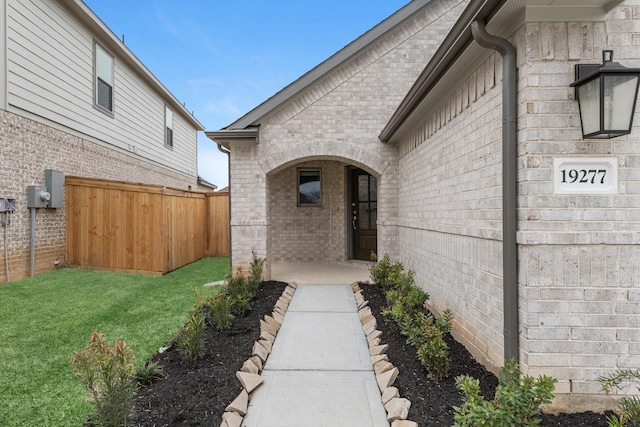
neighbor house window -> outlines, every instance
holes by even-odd
[[[165,106],[165,146],[169,147],[173,147],[173,111],[167,106]]]
[[[109,114],[113,114],[114,76],[114,59],[112,55],[96,42],[94,42],[94,105],[99,109]]]
[[[317,206],[321,205],[321,169],[298,169],[298,206]]]

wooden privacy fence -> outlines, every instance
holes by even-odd
[[[228,193],[204,193],[178,190],[165,187],[72,177],[66,177],[66,259],[72,265],[113,270],[163,274],[206,256],[226,256],[229,252],[229,226]]]

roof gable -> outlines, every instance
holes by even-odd
[[[304,91],[318,82],[333,71],[352,60],[365,50],[410,19],[433,1],[431,0],[414,0],[345,47],[261,104],[225,128],[229,130],[245,129],[259,125],[265,117],[269,116],[285,104],[299,95]]]

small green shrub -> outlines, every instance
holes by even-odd
[[[426,341],[417,348],[417,354],[420,361],[427,371],[428,377],[434,381],[439,382],[447,378],[449,371],[450,362],[449,355],[449,347],[441,336],[437,337],[434,337]]]
[[[250,309],[254,293],[252,290],[248,279],[247,279],[239,269],[235,275],[230,273],[227,277],[226,286],[222,289],[221,293],[229,298],[231,313],[237,316],[242,317],[246,315]]]
[[[411,317],[406,317],[400,325],[401,333],[407,337],[407,343],[415,347],[417,351],[417,355],[423,366],[427,371],[429,378],[437,382],[445,379],[448,375],[450,362],[449,355],[449,348],[445,340],[445,335],[450,331],[451,327],[452,313],[447,309],[441,318],[436,318],[429,312],[416,313]]]
[[[108,426],[112,427],[125,426],[131,410],[132,400],[136,390],[136,384],[134,378],[134,354],[124,341],[119,340],[115,342],[113,347],[109,347],[103,334],[95,332],[89,337],[89,344],[83,350],[75,352],[71,360],[71,367],[75,375],[82,381],[90,395],[94,405],[94,412],[86,422],[91,426]]]
[[[404,272],[399,275],[398,282],[394,288],[387,292],[387,301],[391,306],[390,314],[395,321],[400,324],[406,317],[412,318],[420,313],[424,313],[425,309],[425,302],[429,299],[429,295],[421,288],[415,285],[414,272],[411,270],[405,273]]]
[[[541,376],[536,379],[528,376],[523,376],[516,362],[507,362],[502,370],[502,376],[497,387],[494,400],[486,401],[480,394],[479,380],[465,375],[456,378],[456,387],[464,393],[463,404],[459,407],[454,407],[454,427],[492,427],[537,426],[541,420],[536,417],[540,405],[551,402],[557,380],[546,376]]]
[[[263,274],[263,270],[265,259],[258,258],[255,252],[252,252],[253,257],[252,261],[250,265],[249,279],[249,287],[254,294],[262,280]]]
[[[387,291],[385,292],[388,308],[383,314],[390,315],[397,323],[401,323],[406,317],[412,317],[416,313],[424,312],[424,304],[430,296],[415,284],[415,274],[411,269],[407,272],[401,271],[393,274],[393,281]]]
[[[407,337],[407,342],[415,348],[417,356],[427,371],[430,378],[437,382],[446,378],[449,370],[449,349],[444,338],[451,328],[451,312],[446,310],[441,319],[436,319],[433,315],[425,310],[425,303],[429,298],[429,294],[415,284],[415,272],[411,270],[405,272],[401,263],[392,264],[386,254],[379,264],[379,269],[372,268],[372,275],[387,283],[386,297],[388,306],[383,311],[383,315],[389,316],[399,325],[401,333]]]
[[[135,372],[135,379],[139,386],[147,386],[164,377],[163,367],[156,362],[147,361],[146,363],[138,367]]]
[[[399,262],[392,263],[388,254],[385,254],[382,259],[374,264],[370,269],[370,274],[374,282],[382,287],[386,291],[396,286],[400,277],[404,270],[403,264]],[[378,257],[374,254],[372,254],[372,260],[376,261]]]
[[[206,298],[199,294],[198,290],[194,288],[195,299],[196,301],[195,310],[202,313],[206,312],[208,307],[209,303]]]
[[[188,319],[185,325],[180,331],[176,339],[176,343],[178,351],[185,362],[193,364],[203,356],[203,333],[205,325],[205,317],[200,310],[190,310],[188,314]]]
[[[640,427],[640,399],[637,395],[622,399],[619,405],[620,415],[611,415],[607,417],[608,427]],[[619,370],[614,374],[597,378],[601,384],[604,391],[609,391],[614,388],[619,388],[621,383],[640,380],[640,370]]]
[[[217,330],[221,331],[230,329],[232,325],[234,317],[230,310],[230,301],[228,296],[222,293],[212,294],[210,308],[211,306],[211,312],[215,320]]]

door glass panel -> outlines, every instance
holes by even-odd
[[[364,175],[360,175],[359,177],[358,175],[358,200],[361,201],[367,201],[369,197],[369,183],[368,176]]]
[[[371,202],[370,205],[370,228],[372,229],[376,229],[377,225],[377,203],[375,202]]]
[[[360,203],[358,207],[359,212],[358,217],[358,228],[361,230],[368,230],[369,228],[369,218],[370,218],[368,209],[367,208],[367,203]]]
[[[372,206],[375,206],[375,202],[371,204],[372,207],[370,213],[369,211],[369,215],[371,218],[371,222],[370,226],[372,230],[375,230],[378,224],[378,210],[374,207]]]
[[[369,176],[370,180],[369,199],[371,201],[377,201],[377,178],[373,176]]]

